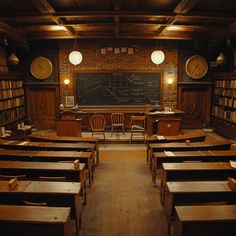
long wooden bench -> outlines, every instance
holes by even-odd
[[[99,138],[95,137],[77,137],[59,136],[55,135],[39,134],[32,134],[28,136],[29,139],[34,142],[34,141],[39,142],[57,142],[61,143],[70,142],[74,143],[81,142],[91,143],[96,145],[96,149],[95,147],[96,153],[96,162],[98,165],[99,161]]]
[[[176,206],[175,209],[177,217],[174,228],[174,236],[207,236],[212,235],[217,236],[228,235],[226,236],[232,235],[236,235],[236,205],[217,205],[213,206]]]
[[[76,228],[78,233],[81,225],[82,201],[80,195],[81,187],[81,183],[71,182],[58,182],[36,181],[20,181],[19,179],[17,185],[12,189],[9,188],[9,181],[0,180],[0,194],[1,204],[14,205],[22,205],[24,201],[32,201],[36,202],[39,201],[43,202],[47,202],[48,206],[58,207],[71,207],[71,218],[76,220]]]
[[[46,177],[65,177],[65,181],[76,182],[81,182],[81,194],[83,197],[83,203],[86,204],[86,182],[85,163],[80,163],[78,168],[75,168],[75,163],[61,163],[45,162],[29,161],[31,162],[23,161],[0,161],[0,179],[2,175],[9,175],[13,176],[20,175],[26,175],[27,180],[39,180],[39,177],[43,176]]]
[[[153,154],[154,152],[173,151],[186,151],[205,150],[228,150],[234,142],[230,140],[218,140],[220,141],[202,142],[186,142],[162,143],[152,143],[148,144],[149,154],[149,160],[152,160]]]
[[[166,182],[167,189],[164,200],[164,212],[166,213],[166,217],[169,231],[170,227],[171,220],[174,215],[174,206],[183,205],[190,205],[208,203],[212,204],[222,202],[229,204],[236,204],[236,191],[231,189],[229,185],[228,186],[228,181],[180,181],[176,182]]]
[[[69,161],[74,161],[78,159],[81,162],[86,164],[86,168],[88,169],[89,185],[91,185],[93,181],[94,170],[93,165],[92,153],[90,152],[65,151],[47,151],[25,150],[16,150],[4,149],[0,149],[0,160],[27,161],[44,161],[48,162]]]
[[[195,151],[175,152],[168,151],[164,152],[154,152],[153,155],[151,168],[152,174],[152,179],[155,186],[156,182],[157,170],[161,168],[161,164],[164,163],[191,161],[216,162],[225,162],[236,159],[236,149],[231,149],[233,150],[219,150]]]
[[[236,176],[236,169],[231,166],[229,162],[201,162],[199,163],[163,163],[162,166],[161,181],[160,192],[160,196],[161,202],[163,205],[166,183],[166,182],[173,181],[196,180],[227,180],[229,176],[235,178]]]
[[[0,205],[0,220],[1,236],[14,236],[19,235],[30,236],[34,235],[35,236],[72,236],[73,234],[72,223],[70,217],[70,208],[56,207],[43,207],[27,206],[5,205]]]
[[[183,134],[172,136],[166,136],[156,135],[148,136],[146,137],[147,149],[147,159],[148,163],[150,161],[149,158],[150,155],[149,154],[150,148],[148,144],[153,143],[165,143],[180,142],[184,142],[187,140],[189,140],[191,142],[204,142],[206,137],[206,134],[202,132],[193,132],[191,133]]]

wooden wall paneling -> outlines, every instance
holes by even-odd
[[[27,109],[28,119],[30,123],[35,125],[37,129],[54,129],[55,127],[55,121],[58,116],[58,112],[59,90],[56,86],[47,86],[45,87],[34,85],[31,86],[26,88],[27,104]]]
[[[184,83],[178,83],[178,109],[184,111],[185,113],[182,117],[182,128],[187,129],[197,129],[207,127],[210,125],[211,98],[212,94],[212,83],[186,83],[182,82]]]

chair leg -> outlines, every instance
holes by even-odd
[[[130,145],[132,141],[133,132],[131,131],[130,141]]]
[[[122,126],[123,132],[124,137],[125,135],[125,131],[124,126]]]
[[[111,132],[111,137],[113,134],[113,127],[112,125]]]

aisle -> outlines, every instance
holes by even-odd
[[[111,146],[107,145],[101,152],[100,163],[95,173],[95,181],[92,187],[88,192],[88,201],[83,213],[83,221],[82,225],[81,236],[149,236],[167,236],[164,232],[164,226],[162,214],[162,208],[159,201],[158,188],[153,188],[151,181],[151,177],[145,159],[145,148],[134,145],[125,145],[121,146],[113,145]]]

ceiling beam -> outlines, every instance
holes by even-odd
[[[42,13],[46,14],[50,14],[50,18],[58,25],[63,25],[63,19],[56,18],[53,14],[57,13],[56,12],[54,8],[49,4],[47,0],[33,0],[33,3],[36,8]],[[75,31],[73,27],[69,26],[70,27],[66,27],[66,28],[70,34],[74,35],[75,33]]]
[[[196,4],[199,0],[181,0],[174,10],[174,13],[179,14],[187,14]]]
[[[236,35],[236,22],[232,24],[227,27],[224,28],[214,32],[210,35],[210,40],[208,40],[212,43],[216,43],[231,37],[232,35]]]
[[[16,24],[20,17],[21,21],[25,21],[36,20],[47,19],[51,19],[52,17],[61,19],[62,18],[66,18],[68,19],[77,17],[82,19],[83,18],[90,18],[88,19],[94,18],[115,17],[113,16],[132,18],[132,17],[143,18],[162,18],[177,17],[181,19],[198,19],[215,20],[219,19],[226,20],[224,19],[232,20],[236,20],[236,19],[235,15],[231,14],[221,14],[213,13],[215,14],[208,13],[204,13],[192,12],[190,16],[190,14],[182,15],[177,15],[174,13],[167,12],[161,11],[163,12],[153,11],[99,11],[78,11],[74,12],[57,12],[52,15],[53,14],[47,14],[43,13],[37,15],[34,13],[26,15],[19,14],[19,15],[15,14],[11,16],[9,13],[7,16],[0,16],[0,20],[2,21],[6,20],[7,21],[16,21]]]
[[[11,40],[16,42],[18,44],[23,46],[27,46],[27,43],[26,38],[23,32],[20,31],[12,28],[12,27],[7,24],[3,22],[0,22],[0,34],[10,38]]]

